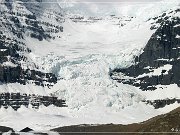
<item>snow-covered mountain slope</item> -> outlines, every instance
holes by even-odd
[[[25,94],[27,98],[31,97],[32,102],[40,98],[33,98],[34,94],[38,94],[42,96],[44,95],[48,96],[48,89],[53,86],[57,82],[57,78],[54,74],[50,73],[43,72],[42,70],[39,70],[35,63],[31,59],[29,56],[32,51],[27,45],[25,38],[29,37],[38,41],[42,41],[44,40],[48,41],[55,38],[54,34],[59,33],[63,31],[61,24],[64,21],[61,9],[58,14],[55,9],[48,7],[48,9],[44,6],[42,6],[40,2],[36,1],[32,1],[31,3],[36,4],[32,7],[39,6],[38,10],[34,9],[28,10],[28,2],[22,1],[10,1],[4,0],[6,1],[1,1],[0,9],[1,15],[0,20],[1,20],[0,24],[1,28],[0,35],[0,65],[1,97],[1,102],[0,106],[8,107],[9,105],[16,109],[20,107],[24,103],[17,103],[21,99],[19,95]],[[55,15],[53,23],[48,20],[50,14]],[[39,13],[43,14],[42,18],[38,17]],[[11,95],[9,92],[15,93]],[[9,101],[13,99],[16,101]],[[28,96],[28,94],[32,94]],[[43,98],[43,100],[47,98]],[[3,100],[7,99],[7,101]],[[46,100],[51,102],[50,100]],[[33,10],[33,12],[30,11]]]
[[[135,58],[135,63],[131,66],[127,68],[119,69],[115,69],[112,74],[112,78],[116,79],[120,82],[133,85],[145,91],[151,90],[155,92],[148,92],[147,96],[150,96],[149,99],[156,100],[158,99],[167,101],[167,98],[169,98],[175,101],[177,101],[173,99],[175,98],[179,99],[178,89],[179,85],[179,73],[178,75],[179,70],[178,66],[179,60],[179,49],[178,51],[180,41],[178,37],[180,29],[179,25],[180,23],[179,15],[180,11],[179,9],[171,10],[163,13],[162,16],[152,18],[156,21],[151,28],[152,29],[158,28],[154,25],[160,24],[160,27],[156,31],[151,37],[143,51],[143,53]],[[158,96],[153,97],[150,93],[153,93]],[[159,95],[156,94],[160,91]],[[166,86],[170,84],[172,86]],[[174,92],[171,92],[173,88]],[[172,94],[166,94],[170,92]],[[115,77],[117,74],[117,78]],[[169,102],[166,103],[169,104]]]
[[[49,73],[44,73],[38,70],[35,64],[29,56],[32,50],[28,48],[25,42],[25,37],[30,37],[40,41],[45,40],[55,39],[53,34],[63,31],[60,20],[61,15],[61,21],[65,20],[62,17],[61,11],[57,13],[51,8],[46,9],[46,7],[42,6],[40,2],[32,1],[33,4],[35,4],[31,10],[28,10],[28,2],[22,1],[5,1],[7,0],[1,2],[1,27],[2,29],[0,34],[1,48],[1,82],[10,83],[30,84],[32,80],[36,85],[40,85],[45,86],[47,81],[51,87],[52,83],[56,83],[57,79],[53,74]],[[52,22],[48,20],[51,13],[56,17],[53,17],[55,21]],[[43,18],[38,17],[39,13],[44,14],[40,16]],[[38,5],[38,10],[35,9]],[[32,3],[29,3],[29,7],[30,5]],[[33,12],[30,11],[33,10]]]
[[[0,113],[2,117],[0,119],[0,125],[12,127],[18,130],[28,126],[36,130],[45,130],[60,126],[87,123],[91,124],[102,123],[121,123],[126,124],[135,122],[139,122],[160,114],[165,113],[179,106],[177,103],[172,104],[156,110],[152,105],[145,102],[151,98],[158,99],[156,96],[166,98],[170,92],[159,91],[160,95],[153,91],[144,92],[137,87],[126,84],[119,83],[111,78],[110,73],[117,68],[126,68],[134,64],[134,59],[140,55],[151,37],[161,26],[154,17],[163,15],[163,12],[172,12],[171,17],[179,17],[179,12],[173,14],[175,10],[179,9],[178,5],[178,1],[173,0],[170,4],[165,1],[161,3],[150,4],[140,4],[138,10],[137,14],[133,14],[137,9],[135,6],[130,7],[125,5],[124,8],[126,12],[122,12],[123,15],[119,14],[106,17],[91,17],[91,21],[87,21],[89,17],[83,15],[84,19],[76,17],[72,14],[64,14],[61,7],[58,11],[56,6],[50,6],[56,2],[52,3],[33,1],[34,4],[22,1],[14,1],[10,4],[21,9],[25,10],[26,15],[21,16],[7,14],[5,18],[9,21],[10,16],[14,16],[20,19],[20,24],[24,24],[25,32],[21,32],[23,38],[18,37],[14,34],[9,35],[22,42],[22,44],[31,51],[25,52],[24,50],[20,51],[14,51],[25,57],[27,61],[17,59],[13,64],[18,65],[24,70],[28,69],[38,71],[38,74],[50,74],[56,79],[52,83],[48,81],[43,82],[44,86],[39,86],[34,83],[34,78],[30,76],[30,78],[26,78],[28,83],[24,85],[17,81],[13,82],[3,82],[0,86],[2,92],[16,92],[46,96],[57,96],[58,98],[66,100],[67,108],[60,108],[52,106],[46,107],[42,105],[38,110],[33,109],[30,104],[28,109],[23,106],[15,112],[10,107],[6,110],[1,108]],[[179,88],[173,85],[168,85],[169,89],[176,87],[177,89],[176,93],[173,97],[179,94]],[[5,4],[1,4],[3,10],[10,11]],[[29,26],[33,27],[37,22],[36,31]],[[53,77],[47,77],[42,80],[47,80]],[[153,12],[151,15],[152,7],[157,13]],[[11,29],[7,29],[8,33],[12,33]],[[172,68],[167,65],[165,67],[169,69]],[[12,26],[17,26],[11,22]],[[18,124],[13,123],[18,120]],[[36,72],[33,76],[37,77]],[[60,2],[58,6],[62,6]],[[2,22],[5,22],[4,17]],[[3,29],[6,26],[2,25]],[[9,47],[7,43],[5,46]],[[26,22],[23,18],[27,19]],[[16,11],[22,12],[16,9]],[[13,58],[13,55],[9,55]]]

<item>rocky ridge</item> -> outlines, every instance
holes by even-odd
[[[27,47],[26,42],[26,38],[31,38],[36,40],[40,42],[44,40],[48,41],[52,40],[56,38],[56,33],[63,32],[63,28],[61,25],[64,21],[63,17],[63,13],[60,9],[58,13],[54,8],[43,5],[47,3],[42,3],[42,1],[36,0],[26,1],[28,0],[18,0],[16,1],[4,0],[0,2],[0,29],[1,27],[0,34],[0,81],[2,84],[15,83],[20,83],[21,85],[32,84],[42,87],[47,87],[50,89],[53,85],[57,83],[57,77],[52,73],[47,73],[39,70],[35,63],[30,59],[29,60],[28,54],[31,53],[31,49]],[[8,96],[4,98],[8,101],[3,101],[3,97],[1,97],[1,106],[4,106],[6,108],[9,106],[13,107],[16,111],[21,105],[25,105],[29,104],[29,98],[21,103],[20,93],[13,93],[20,98],[18,98],[14,101],[7,97],[10,97]],[[61,107],[61,102],[55,97],[57,101],[56,106]],[[51,101],[50,96],[47,101],[50,104],[55,104]],[[7,95],[7,93],[0,93],[4,95]],[[49,19],[47,18],[53,18],[53,21]]]
[[[129,67],[122,69],[118,69],[120,68],[113,70],[110,74],[111,78],[118,81],[120,83],[122,83],[132,85],[139,88],[143,91],[153,91],[157,89],[158,87],[173,84],[177,84],[178,87],[180,87],[180,79],[179,81],[180,75],[179,73],[180,59],[179,51],[180,47],[180,36],[179,38],[180,32],[180,19],[178,15],[179,15],[180,11],[179,9],[175,10],[171,10],[167,12],[165,12],[160,16],[155,17],[148,20],[155,20],[153,21],[151,29],[156,29],[156,31],[151,37],[148,42],[143,51],[140,55],[135,57],[134,64]],[[171,104],[175,102],[177,100],[179,103],[179,99],[175,99],[171,98],[173,99],[161,99],[153,101],[147,101],[151,103],[156,107],[154,108],[164,107],[164,104]]]

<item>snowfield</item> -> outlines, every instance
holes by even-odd
[[[28,63],[30,68],[37,67],[39,70],[54,73],[58,78],[58,82],[51,89],[45,88],[32,84],[24,85],[16,84],[0,85],[1,91],[19,92],[31,94],[45,95],[54,94],[60,98],[65,99],[68,106],[67,108],[47,107],[41,106],[40,110],[37,110],[30,108],[21,107],[17,112],[10,108],[6,110],[4,109],[0,109],[0,125],[11,127],[18,131],[27,126],[38,131],[43,131],[62,126],[80,124],[98,124],[107,123],[126,124],[143,121],[160,114],[166,113],[174,109],[180,105],[176,103],[161,109],[155,109],[151,106],[140,101],[145,99],[149,100],[159,98],[175,97],[180,98],[180,88],[175,85],[165,87],[162,92],[161,85],[156,91],[146,91],[144,92],[135,87],[119,83],[111,79],[108,72],[117,67],[126,67],[133,64],[135,56],[140,54],[148,41],[155,30],[150,30],[151,24],[153,20],[147,20],[171,8],[177,8],[179,1],[175,1],[169,4],[165,0],[164,2],[152,4],[152,3],[138,5],[138,12],[133,14],[136,10],[135,6],[130,6],[124,5],[124,10],[125,18],[129,15],[135,17],[128,21],[124,19],[123,23],[127,23],[122,27],[114,24],[116,18],[105,17],[105,19],[92,23],[76,23],[67,17],[64,24],[63,22],[64,32],[59,34],[55,40],[49,41],[39,41],[26,36],[26,43],[32,51],[30,54],[27,54],[28,59],[36,64]],[[154,7],[154,12],[152,11],[152,7]]]

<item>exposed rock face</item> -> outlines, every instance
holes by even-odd
[[[180,99],[173,98],[175,99],[165,99],[150,101],[151,100],[145,101],[145,102],[154,106],[155,108],[156,109],[164,107],[167,105],[169,105],[175,103],[175,102],[180,103]]]
[[[42,86],[46,86],[50,87],[51,86],[57,82],[57,79],[55,75],[51,73],[41,73],[43,72],[27,69],[25,70],[23,69],[19,66],[15,67],[5,66],[1,67],[0,65],[0,81],[4,83],[12,83],[17,82],[21,84],[25,85],[29,82],[27,81],[30,80],[37,85]]]
[[[151,37],[143,51],[141,55],[136,57],[133,65],[127,68],[121,69],[116,69],[110,73],[111,78],[121,83],[132,85],[139,88],[144,91],[148,90],[153,91],[157,89],[157,87],[162,86],[173,84],[177,84],[180,87],[180,51],[180,18],[178,17],[172,17],[167,15],[169,14],[165,13],[161,16],[153,18],[152,19],[156,22],[152,25],[151,29],[157,29],[156,31]],[[179,99],[175,99],[177,98],[175,97],[171,99],[159,99],[152,101],[144,101],[152,105],[156,108],[164,107],[164,106],[175,103],[176,102],[180,103]],[[179,14],[180,10],[170,11]],[[159,28],[156,27],[159,25]]]
[[[43,5],[42,1],[37,0],[33,1],[25,0],[13,1],[5,0],[0,2],[0,65],[0,82],[4,84],[11,83],[20,83],[21,85],[25,85],[29,83],[40,86],[49,88],[53,86],[57,81],[57,77],[52,73],[47,73],[40,71],[36,65],[32,60],[28,58],[29,53],[31,53],[31,49],[27,47],[25,38],[31,38],[35,39],[39,42],[45,40],[49,41],[54,39],[56,33],[63,32],[63,28],[61,24],[64,20],[60,10],[56,11],[52,9],[48,9],[48,6]],[[0,98],[0,107],[8,108],[10,106],[16,110],[23,105],[27,107],[30,105],[33,107],[38,109],[40,105],[48,106],[50,105],[54,105],[58,107],[65,107],[65,101],[53,96],[43,96],[31,95],[16,93],[1,93]],[[54,23],[51,23],[49,20],[53,15]],[[45,18],[50,18],[48,19],[42,19]]]
[[[23,64],[27,65],[27,63],[31,63],[31,65],[36,65],[27,58],[27,54],[31,52],[31,51],[26,45],[24,41],[25,37],[29,37],[34,38],[40,41],[54,39],[54,33],[63,32],[63,28],[61,24],[64,20],[61,12],[56,12],[50,9],[45,15],[45,9],[42,5],[41,1],[34,1],[32,4],[34,5],[32,10],[32,6],[30,1],[23,0],[19,1],[12,1],[6,0],[1,2],[0,9],[0,29],[1,27],[0,34],[0,81],[4,83],[13,83],[17,82],[25,85],[29,80],[33,81],[36,85],[45,86],[51,86],[57,82],[57,79],[55,75],[51,73],[44,73],[40,71],[35,67],[31,68],[25,66],[25,69]],[[47,16],[51,15],[54,14],[54,18],[57,23],[53,24],[49,22],[42,19],[42,15]]]
[[[43,105],[47,107],[47,106],[52,105],[56,106],[57,107],[66,107],[65,100],[58,99],[57,97],[46,96],[32,95],[23,94],[17,93],[3,93],[1,94],[0,95],[0,109],[1,107],[8,108],[10,106],[15,110],[16,110],[22,106],[29,107],[29,105],[32,105],[33,108],[38,109],[40,105]]]
[[[0,134],[7,132],[14,132],[14,130],[12,128],[3,126],[0,126]]]
[[[180,62],[180,37],[179,39],[180,31],[180,19],[179,17],[175,17],[171,19],[164,19],[165,17],[161,20],[160,26],[152,36],[148,42],[145,48],[143,53],[135,58],[135,64],[127,68],[123,69],[116,69],[111,73],[111,77],[114,79],[118,80],[118,82],[123,82],[121,83],[130,84],[139,87],[143,90],[155,90],[156,88],[155,86],[160,84],[161,85],[178,84],[176,85],[180,86],[180,74],[179,70]],[[125,79],[124,76],[128,77],[128,79]],[[179,10],[174,11],[179,13]]]
[[[19,132],[29,132],[34,130],[28,127],[27,127],[23,129]]]

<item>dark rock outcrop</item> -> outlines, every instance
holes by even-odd
[[[3,126],[0,126],[0,135],[1,133],[10,132],[8,131],[14,132],[14,130],[12,128]]]
[[[166,98],[168,99],[163,99],[159,100],[161,99],[157,100],[148,100],[143,102],[146,102],[148,104],[153,105],[155,109],[157,109],[165,107],[167,105],[174,104],[175,102],[180,103],[180,99],[172,98],[174,99],[170,99]]]
[[[132,85],[139,88],[144,91],[153,91],[160,87],[163,89],[163,86],[173,84],[178,84],[176,85],[180,87],[180,33],[180,18],[175,16],[173,17],[167,13],[163,13],[162,15],[151,19],[155,21],[152,23],[152,27],[149,29],[156,29],[155,33],[152,35],[144,49],[142,54],[138,56],[135,57],[134,64],[129,67],[122,69],[115,69],[111,72],[110,73],[111,78],[118,81],[120,83],[122,83]],[[167,105],[175,103],[175,102],[180,103],[180,100],[175,97],[173,98],[175,99],[157,99],[152,101],[148,100],[142,102],[145,102],[149,104],[154,106],[156,109],[164,107]],[[170,11],[169,14],[173,13],[175,14],[179,12],[180,12],[179,10],[174,10],[176,11]]]
[[[6,108],[11,107],[15,110],[19,109],[22,106],[24,106],[28,108],[30,104],[33,108],[38,109],[40,105],[43,105],[47,107],[51,105],[53,105],[57,107],[66,107],[66,105],[65,100],[59,99],[57,97],[51,96],[46,96],[34,95],[34,94],[32,95],[16,93],[1,93],[0,96],[0,108],[2,107]]]
[[[21,68],[20,66],[15,67],[5,66],[1,67],[1,64],[0,66],[0,81],[3,83],[13,83],[17,82],[21,84],[26,85],[30,80],[32,84],[33,83],[40,86],[45,86],[50,87],[57,82],[57,79],[55,75],[51,73],[44,73],[40,71],[33,70],[27,69],[26,70]]]
[[[123,69],[117,69],[113,70],[110,74],[112,78],[113,79],[123,83],[133,85],[143,90],[155,90],[157,85],[165,85],[176,84],[180,87],[180,74],[179,70],[180,64],[180,37],[179,39],[180,31],[180,18],[178,17],[171,17],[173,18],[167,20],[166,15],[167,14],[163,14],[160,18],[161,19],[155,18],[160,25],[160,26],[152,36],[148,42],[141,55],[136,57],[135,60],[135,64],[127,68]],[[122,73],[122,77],[121,77],[117,75],[118,73]],[[159,73],[153,73],[155,70],[161,72]],[[125,79],[123,76],[129,77],[129,79]],[[174,12],[178,12],[180,11],[176,11]]]
[[[23,0],[17,1],[6,0],[0,4],[0,29],[1,27],[0,34],[0,82],[5,83],[13,83],[17,82],[21,84],[26,84],[30,81],[37,85],[50,87],[58,81],[55,75],[51,73],[43,73],[37,68],[35,63],[27,58],[27,54],[32,50],[27,47],[24,39],[28,36],[36,39],[40,41],[53,39],[56,38],[52,36],[54,33],[63,32],[63,27],[60,25],[63,21],[63,14],[53,11],[47,11],[47,14],[51,14],[48,12],[52,12],[55,16],[57,23],[53,24],[40,18],[39,15],[43,13],[45,9],[42,6],[42,1],[31,2],[33,3],[35,9],[31,9],[32,7],[31,3],[29,4],[30,1]],[[26,67],[24,70],[24,63],[30,63],[29,62],[36,66],[34,66],[32,68]],[[12,7],[16,8],[16,10],[12,10]],[[2,7],[4,6],[8,9]]]
[[[28,127],[27,127],[23,129],[19,132],[29,132],[34,130]]]

